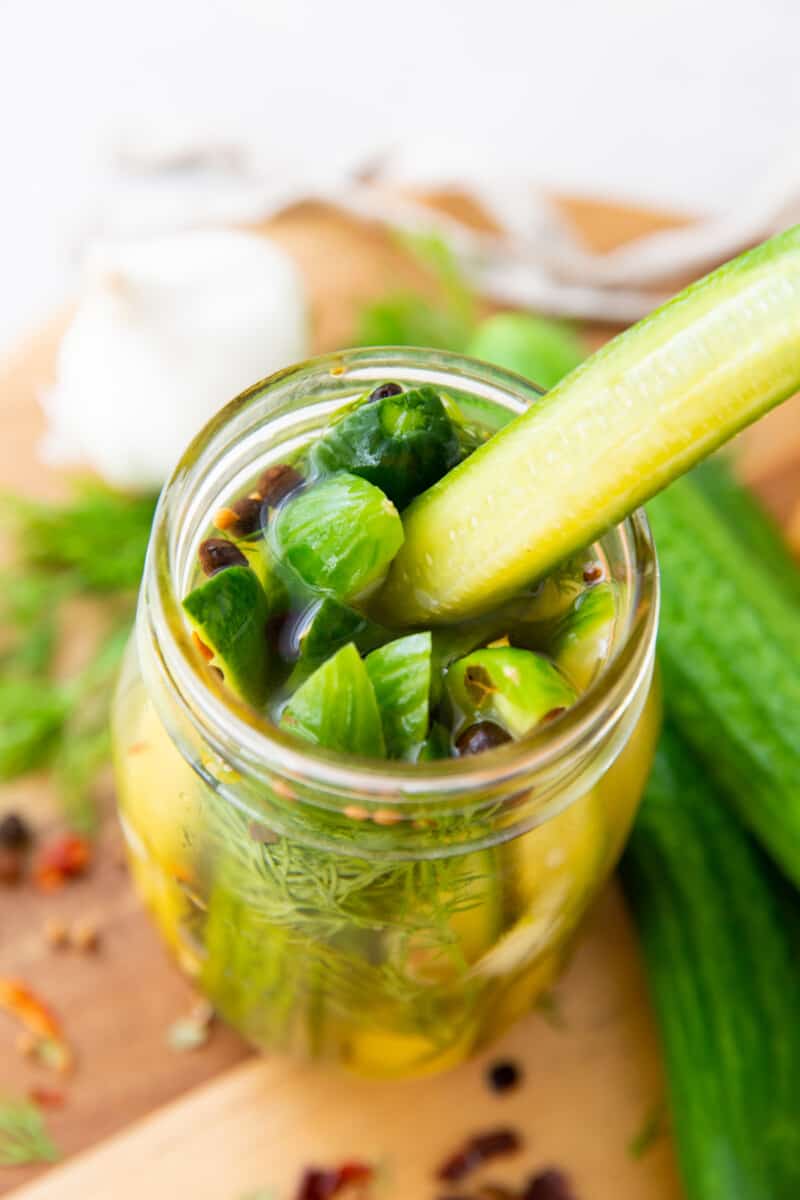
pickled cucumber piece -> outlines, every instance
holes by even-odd
[[[553,664],[543,657],[526,650],[507,647],[479,650],[459,660],[449,668],[445,681],[447,693],[457,715],[457,733],[479,720],[488,720],[496,723],[517,739],[529,732],[545,717],[556,711],[569,707],[577,697],[576,692]]]
[[[318,482],[289,500],[278,512],[269,529],[270,543],[276,555],[308,586],[334,595],[343,600],[354,599],[368,592],[380,583],[403,541],[402,523],[394,504],[373,484],[353,474],[341,473]]]
[[[255,574],[249,567],[235,566],[221,571],[192,591],[183,601],[183,608],[203,645],[212,652],[211,664],[221,669],[227,687],[245,701],[258,705],[266,699],[269,669],[269,656],[265,630],[269,612],[265,594]]]
[[[343,470],[362,477],[379,487],[400,509],[443,476],[461,457],[458,434],[434,388],[424,387],[386,396],[371,402],[363,401],[339,420],[311,450],[310,459],[313,469],[326,474]]]
[[[365,660],[365,665],[374,689],[381,715],[387,752],[393,758],[410,758],[424,741],[428,731],[431,682],[431,633],[423,632],[393,641],[370,653]]]
[[[725,265],[607,345],[414,502],[405,515],[406,540],[378,601],[378,619],[409,626],[473,616],[509,597],[598,536],[744,427],[800,388],[800,227],[795,227]]]
[[[297,647],[300,660],[304,668],[316,667],[349,642],[353,642],[362,653],[372,649],[384,642],[391,635],[361,613],[330,596],[325,596],[304,613],[297,632]]]
[[[288,595],[287,590],[278,572],[268,544],[262,536],[255,539],[249,539],[238,542],[237,547],[245,557],[260,582],[265,594],[270,616],[285,611],[288,605]]]
[[[525,623],[543,623],[552,622],[566,615],[575,601],[587,589],[583,577],[583,570],[588,560],[585,552],[568,560],[552,571],[539,583],[523,614],[522,619]]]
[[[575,601],[570,611],[560,623],[551,646],[551,652],[558,666],[580,691],[585,691],[594,679],[604,662],[608,659],[613,641],[617,612],[616,592],[613,583],[599,583],[583,592]]]
[[[416,761],[422,763],[450,757],[451,743],[449,730],[439,722],[433,724],[427,737],[417,753]]]
[[[346,753],[377,757],[385,756],[385,746],[380,713],[373,686],[364,663],[354,645],[350,643],[325,662],[298,688],[283,711],[280,722],[281,728],[322,747]]]
[[[545,390],[551,388],[578,365],[586,356],[586,350],[575,332],[568,324],[524,313],[508,312],[489,317],[480,324],[467,347],[466,354],[506,368],[526,377]]]

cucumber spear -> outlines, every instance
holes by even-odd
[[[510,597],[625,516],[757,418],[800,388],[800,225],[772,239],[726,264],[614,339],[410,505],[404,514],[405,542],[375,603],[382,620],[408,625],[457,620],[476,615]]]

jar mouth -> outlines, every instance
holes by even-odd
[[[614,653],[592,685],[563,716],[520,739],[479,755],[417,763],[342,755],[302,743],[212,684],[196,653],[181,609],[198,540],[204,535],[216,498],[239,482],[246,486],[277,434],[283,437],[282,450],[304,443],[321,415],[327,420],[352,395],[388,378],[404,383],[431,383],[519,413],[544,394],[521,376],[451,352],[383,347],[328,354],[279,372],[253,386],[223,408],[191,443],[164,489],[156,512],[140,604],[155,663],[174,700],[211,750],[235,770],[267,783],[276,775],[336,793],[369,795],[390,806],[423,796],[430,802],[485,788],[505,790],[556,770],[574,755],[601,744],[621,718],[652,670],[659,605],[659,583],[655,547],[644,511],[638,510],[605,536],[616,538],[626,604]]]

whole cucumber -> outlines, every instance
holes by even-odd
[[[674,1130],[688,1200],[795,1200],[800,1194],[800,968],[797,954],[798,902],[705,778],[704,770],[673,727],[663,732],[655,766],[622,866],[622,880],[638,927],[663,1044]]]
[[[667,712],[746,824],[794,882],[800,886],[800,607],[773,568],[761,562],[757,539],[752,549],[745,534],[723,517],[691,476],[679,480],[647,506],[661,563],[662,601],[659,647]],[[792,570],[787,556],[786,575]]]

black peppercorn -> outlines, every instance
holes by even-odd
[[[260,496],[254,495],[238,499],[229,506],[236,517],[236,521],[230,526],[230,530],[236,537],[247,537],[259,530],[261,526],[262,501]]]
[[[491,1065],[487,1071],[487,1081],[491,1089],[496,1092],[503,1092],[513,1089],[519,1084],[521,1077],[521,1071],[515,1063],[509,1060],[500,1060]]]
[[[482,721],[471,726],[463,732],[457,740],[456,747],[460,756],[473,755],[495,748],[512,740],[509,734],[499,726],[489,721]]]
[[[368,398],[368,402],[373,402],[401,394],[403,389],[400,385],[394,382],[387,382],[375,388]]]
[[[522,1200],[575,1200],[574,1194],[565,1175],[558,1170],[550,1169],[536,1175],[530,1179],[522,1194]]]
[[[276,464],[266,469],[260,477],[255,491],[261,498],[262,503],[269,507],[275,507],[292,491],[296,489],[303,481],[302,475],[293,467],[287,464]]]
[[[32,838],[30,828],[21,816],[12,812],[0,819],[0,847],[14,851],[22,851],[30,845]]]
[[[222,538],[210,538],[201,543],[198,549],[198,556],[202,570],[206,576],[212,576],[220,571],[233,566],[248,566],[248,561],[244,554],[229,540]]]

